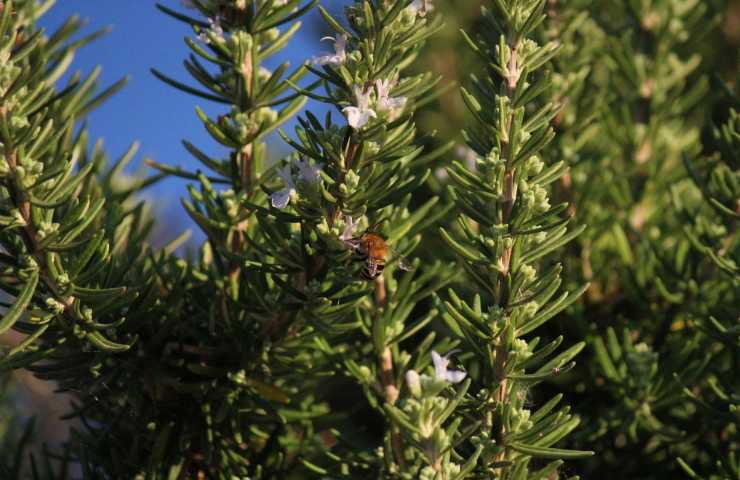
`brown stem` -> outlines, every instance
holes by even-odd
[[[506,164],[504,176],[504,190],[502,204],[503,208],[502,215],[502,223],[508,224],[510,219],[514,204],[516,200],[517,190],[515,183],[515,177],[516,169],[511,167],[514,159],[513,140],[511,137],[515,113],[512,109],[507,118],[507,135],[503,143],[503,153]],[[507,67],[506,86],[506,94],[512,101],[521,73],[518,62],[518,46],[513,46]],[[500,296],[506,279],[509,273],[513,246],[504,250],[501,260],[502,268],[500,273],[498,291]]]
[[[376,305],[380,308],[385,308],[387,305],[387,294],[384,280],[382,275],[375,279],[375,299]]]
[[[242,191],[248,195],[252,194],[253,174],[252,176],[254,144],[250,143],[243,146],[237,154],[238,163],[240,171],[240,186]],[[240,105],[247,106],[250,102],[252,95],[252,88],[253,67],[251,51],[245,53],[241,67],[242,81],[245,82],[244,89],[247,97],[245,102],[239,102]],[[238,224],[234,233],[230,247],[231,251],[237,255],[243,250],[246,239],[245,240],[248,222],[245,220]],[[229,285],[235,284],[239,279],[241,271],[240,260],[231,260],[229,267],[228,276],[230,281]],[[241,92],[237,95],[241,97]],[[227,287],[227,292],[230,287]]]
[[[399,394],[398,388],[395,383],[395,378],[393,368],[393,361],[391,349],[386,346],[383,351],[379,359],[381,379],[386,402],[392,405],[397,401]]]
[[[347,150],[344,172],[352,167],[352,162],[360,145],[353,140],[351,140]]]
[[[384,397],[386,402],[391,405],[395,404],[399,396],[399,390],[395,380],[392,351],[390,346],[385,346],[379,357],[380,380],[383,388]],[[400,432],[395,426],[391,425],[391,444],[396,461],[401,468],[404,468],[403,447],[403,442]],[[375,303],[377,309],[386,308],[387,304],[387,292],[384,279],[381,275],[375,279]],[[378,315],[374,321],[382,321]]]
[[[254,73],[254,68],[252,60],[252,55],[251,51],[247,51],[249,52],[245,52],[241,67],[241,71],[245,84],[245,90],[249,98],[251,99],[252,93],[252,77]]]
[[[251,105],[254,68],[251,49],[245,52],[240,65],[241,80],[244,84],[244,90],[239,89],[236,95],[235,103],[240,107],[242,111],[246,111]],[[253,178],[253,159],[254,149],[253,142],[242,146],[241,150],[236,153],[239,170],[240,189],[248,195],[252,194]],[[246,233],[248,224],[246,220],[238,224],[229,247],[234,254],[238,255],[244,248]],[[238,281],[241,269],[239,260],[232,260],[229,265],[228,276],[231,284]],[[229,16],[234,21],[238,21],[245,13],[245,9],[237,8],[229,11]]]
[[[253,144],[250,143],[244,146],[239,154],[239,162],[241,169],[240,176],[241,186],[242,190],[248,194],[251,194],[252,184],[252,176]]]
[[[513,149],[514,138],[512,138],[512,130],[515,114],[513,108],[509,113],[506,120],[506,137],[502,147],[505,164],[503,201],[502,202],[502,224],[509,224],[512,211],[517,195],[517,188],[515,182],[516,169],[512,167],[516,152]],[[505,367],[508,355],[505,339],[507,335],[503,331],[494,349],[495,360],[494,367],[494,377],[499,383],[492,395],[492,400],[495,406],[503,405],[507,401],[509,386],[505,374]],[[505,79],[506,95],[511,101],[509,105],[513,105],[514,95],[521,73],[518,56],[518,45],[510,45],[511,54],[507,66],[507,74]],[[501,268],[497,290],[500,305],[504,307],[508,300],[504,298],[503,293],[510,270],[513,246],[504,249],[501,259]],[[501,462],[507,457],[505,448],[495,456],[494,462]],[[501,442],[505,432],[503,424],[499,426],[498,438]]]
[[[393,369],[393,360],[391,350],[389,346],[385,346],[384,350],[380,354],[379,360],[380,372],[380,377],[386,401],[391,405],[395,404],[399,394],[398,388],[395,383],[395,377]],[[387,305],[387,294],[383,275],[379,275],[375,280],[375,296],[376,312],[380,309],[385,309]],[[375,321],[382,321],[379,315],[376,315]]]

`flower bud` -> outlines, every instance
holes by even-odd
[[[420,398],[422,394],[420,378],[419,374],[414,370],[412,369],[407,371],[405,377],[407,386],[414,397]]]

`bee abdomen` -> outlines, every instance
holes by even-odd
[[[376,270],[373,274],[367,267],[362,270],[362,277],[368,280],[372,280],[376,278],[381,275],[382,272],[380,270]]]
[[[374,267],[368,264],[362,270],[362,274],[363,278],[370,280],[374,279],[381,275],[384,269],[384,264],[375,263]]]

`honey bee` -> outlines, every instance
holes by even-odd
[[[367,231],[358,238],[348,241],[348,244],[358,252],[366,263],[362,271],[363,278],[370,280],[374,279],[381,275],[387,262],[390,261],[389,254],[393,254],[394,259],[398,259],[399,268],[408,271],[412,270],[410,264],[392,248],[388,246],[384,237],[376,232]]]

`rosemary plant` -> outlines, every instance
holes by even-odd
[[[423,480],[600,478],[737,478],[738,468],[738,341],[740,146],[737,64],[711,53],[729,45],[715,27],[725,0],[572,0],[485,0],[460,7],[430,0],[351,0],[334,16],[316,0],[191,0],[156,5],[162,14],[189,27],[185,79],[153,68],[152,75],[199,103],[194,110],[213,142],[207,146],[183,140],[184,148],[200,165],[195,169],[146,160],[156,174],[134,179],[124,169],[136,157],[137,143],[113,161],[85,130],[86,115],[125,84],[126,78],[102,90],[97,86],[98,69],[65,77],[76,51],[105,32],[79,36],[82,23],[74,16],[49,36],[37,24],[54,0],[0,0],[0,352],[1,413],[10,412],[8,373],[24,368],[73,400],[63,419],[76,422],[65,445],[33,449],[34,422],[1,421],[0,478],[252,479],[382,479]],[[182,206],[206,240],[183,251],[186,233],[157,250],[146,243],[157,219],[138,195],[166,175],[189,182]],[[311,10],[332,34],[314,43],[324,51],[295,66],[278,60]],[[468,112],[463,147],[456,139],[464,113],[445,93],[456,86],[448,80],[473,69],[458,95]],[[323,116],[304,109],[309,98],[329,108]],[[271,138],[289,147],[279,159],[268,146]],[[588,362],[573,360],[587,346]]]
[[[475,368],[473,388],[453,424],[476,419],[465,438],[469,455],[481,456],[477,464],[462,469],[497,478],[545,478],[557,471],[563,459],[587,456],[593,452],[556,449],[552,446],[580,423],[565,407],[555,410],[563,395],[545,401],[533,412],[528,408],[532,385],[568,371],[584,343],[577,343],[558,354],[552,355],[563,340],[562,335],[541,346],[538,338],[527,341],[525,337],[576,300],[587,287],[557,295],[562,265],[545,263],[540,259],[575,238],[584,228],[568,229],[569,218],[562,215],[568,204],[550,205],[547,186],[564,174],[568,168],[562,161],[546,166],[541,153],[554,136],[549,123],[558,112],[559,105],[539,99],[551,83],[544,67],[559,49],[555,40],[539,46],[533,39],[533,32],[545,20],[545,1],[495,2],[481,13],[486,28],[476,38],[468,38],[470,46],[488,68],[482,76],[473,75],[469,90],[463,89],[463,98],[478,124],[465,133],[468,144],[479,155],[474,172],[457,161],[449,171],[461,213],[454,232],[441,230],[450,247],[459,254],[466,272],[479,291],[470,302],[449,291],[450,299],[444,303],[443,316],[450,329],[463,340],[464,356]],[[446,473],[442,478],[463,478],[452,475],[458,467],[448,463],[455,438],[435,438],[431,448],[434,468]],[[457,403],[462,400],[471,383],[466,383],[458,392]],[[550,458],[551,462],[536,468],[533,459]]]

